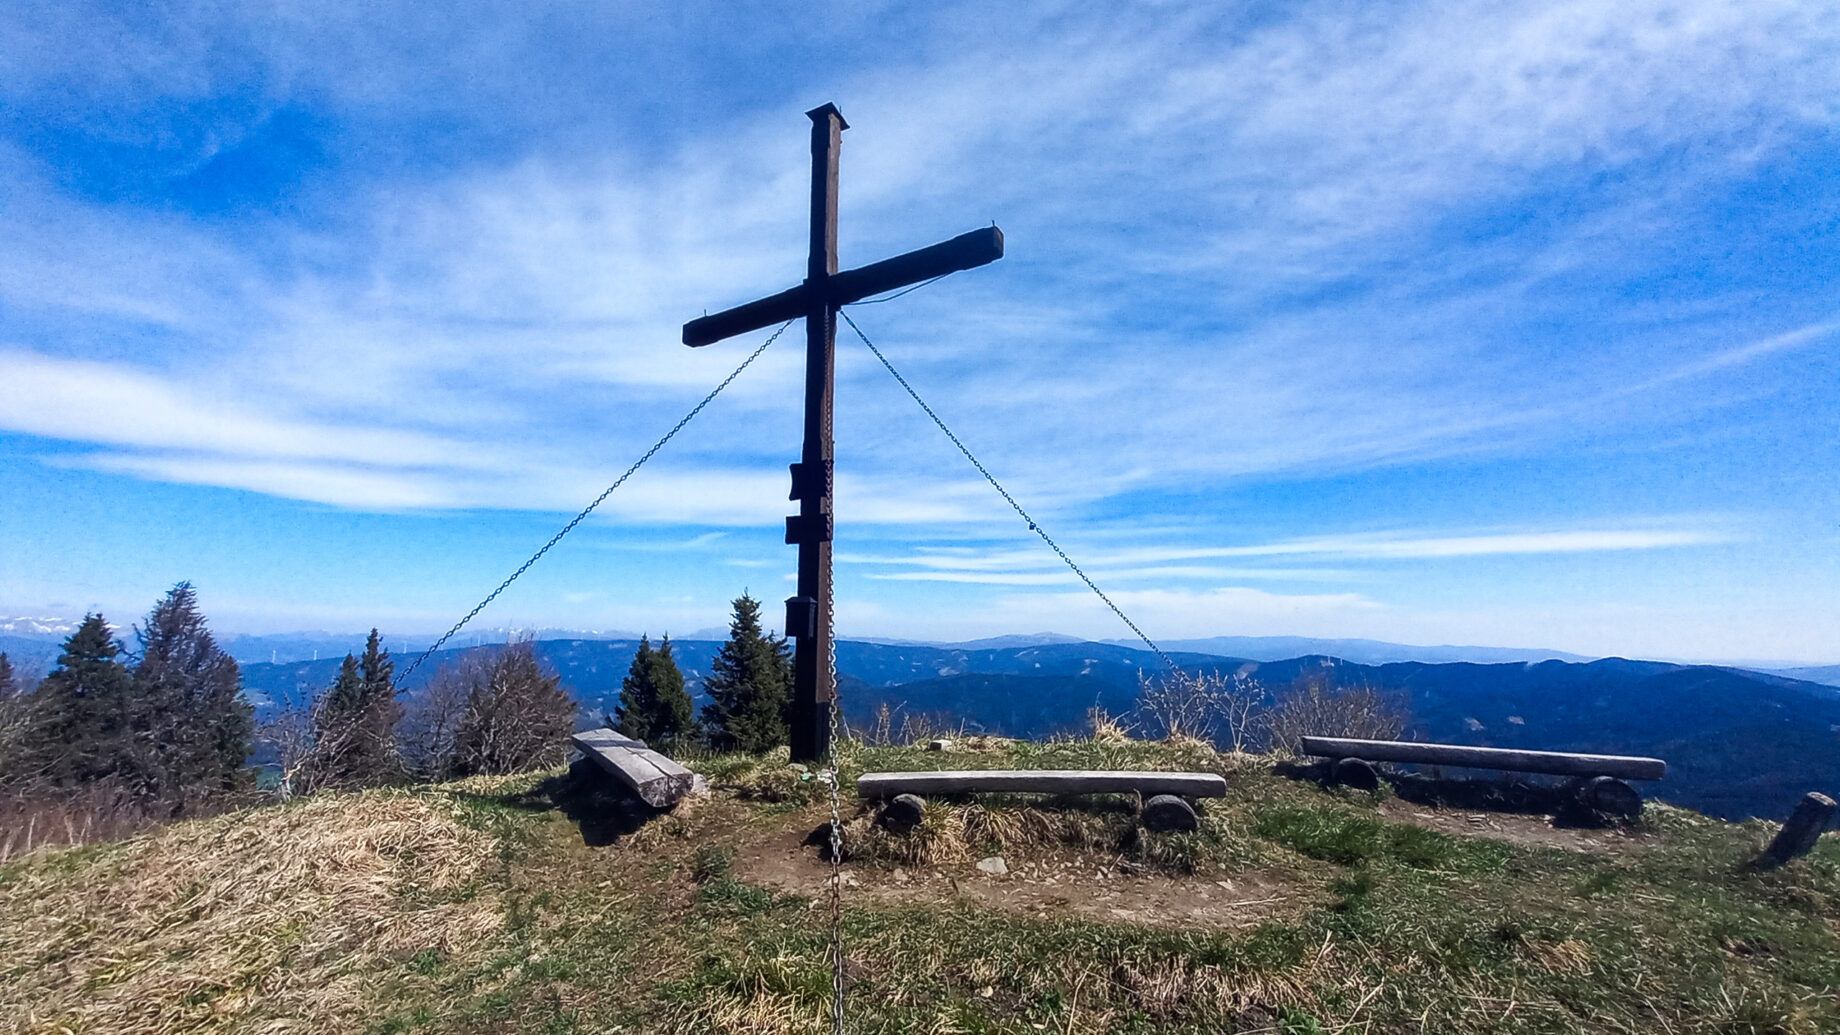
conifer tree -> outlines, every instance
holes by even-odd
[[[719,750],[737,750],[756,753],[789,743],[788,713],[793,677],[792,660],[785,640],[763,633],[759,616],[759,602],[745,594],[733,602],[734,610],[729,639],[718,652],[704,686],[711,699],[702,712],[709,742]]]
[[[647,638],[643,635],[630,670],[622,685],[621,702],[616,711],[616,728],[627,735],[644,741],[654,749],[669,753],[695,741],[701,733],[682,674],[675,661],[668,634],[655,651]]]
[[[22,690],[9,657],[5,652],[0,652],[0,699],[7,699],[15,697],[21,694]]]
[[[372,628],[362,659],[347,655],[333,684],[323,693],[312,709],[312,753],[302,769],[302,784],[307,788],[376,786],[400,776],[402,768],[394,740],[394,728],[402,712],[392,683],[393,663],[387,651],[382,649],[379,631]]]
[[[59,786],[85,783],[116,775],[124,769],[130,755],[130,714],[131,672],[118,660],[122,651],[102,615],[89,613],[76,631],[66,640],[54,670],[44,678],[35,694],[35,728],[24,746],[29,757],[22,759],[21,776]]]
[[[253,745],[253,710],[243,696],[238,664],[217,646],[197,606],[196,593],[188,582],[180,582],[152,610],[139,634],[142,654],[133,672],[131,721],[134,743],[132,751],[140,795],[170,803],[176,814],[198,800],[246,785],[249,775],[245,764]]]

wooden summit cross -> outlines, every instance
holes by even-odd
[[[810,248],[807,278],[798,287],[686,323],[682,342],[694,348],[800,317],[805,318],[807,345],[802,461],[791,465],[791,498],[800,501],[800,514],[787,518],[786,543],[799,545],[797,595],[786,601],[786,634],[795,640],[795,679],[791,725],[791,758],[801,762],[818,762],[828,755],[831,711],[836,693],[825,664],[831,653],[831,566],[833,458],[833,389],[836,311],[867,297],[992,262],[1003,255],[1003,235],[994,225],[904,255],[839,273],[837,249],[837,199],[841,132],[848,126],[834,103],[810,111],[812,166]]]

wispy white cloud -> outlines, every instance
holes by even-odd
[[[1705,529],[1585,529],[1581,530],[1496,532],[1481,534],[1429,536],[1407,532],[1378,532],[1331,535],[1234,546],[1156,546],[1129,548],[1099,548],[1082,551],[1086,566],[1131,577],[1216,574],[1247,572],[1253,577],[1288,577],[1323,573],[1324,569],[1228,569],[1205,567],[1171,567],[1167,562],[1234,558],[1320,556],[1349,560],[1431,559],[1645,550],[1732,543],[1732,533]],[[894,579],[921,579],[948,574],[958,581],[978,581],[981,574],[996,582],[1020,572],[1055,566],[1041,549],[983,549],[930,546],[908,554],[838,553],[840,563],[924,568],[928,572],[871,576]]]
[[[855,124],[845,142],[842,245],[849,265],[998,219],[1010,236],[1006,260],[864,313],[859,321],[1031,511],[1109,578],[1191,582],[1364,577],[1394,561],[1636,554],[1736,541],[1717,529],[1618,526],[1625,497],[1556,503],[1520,528],[1479,528],[1506,511],[1450,515],[1460,472],[1424,495],[1425,527],[1344,535],[1346,515],[1296,505],[1262,537],[1199,535],[1170,516],[1329,476],[1538,455],[1555,485],[1599,461],[1573,445],[1650,443],[1656,428],[1698,427],[1737,398],[1794,388],[1834,333],[1831,299],[1785,281],[1739,282],[1754,269],[1727,232],[1688,237],[1840,134],[1840,23],[1818,4],[1709,0],[1472,4],[1439,1],[1362,7],[1307,2],[1264,16],[1228,6],[1132,9],[936,7],[903,14],[841,3],[796,32],[770,14],[693,6],[664,21],[609,8],[509,12],[493,5],[260,8],[32,5],[0,24],[1,102],[41,128],[0,139],[0,236],[0,427],[43,462],[316,501],[351,510],[576,510],[737,363],[748,341],[692,351],[675,344],[683,319],[793,284],[802,275],[807,163],[800,107],[835,97]],[[1015,519],[846,334],[839,349],[839,513],[866,581],[1054,587],[1061,573],[1028,551],[901,552],[878,538],[944,538]],[[602,525],[776,527],[786,510],[784,462],[796,454],[802,358],[795,330],[603,508]],[[180,189],[296,117],[319,121],[327,147],[246,208],[188,211]],[[1817,198],[1785,199],[1742,229],[1816,242],[1831,220]],[[1709,482],[1670,508],[1728,498]],[[754,68],[743,88],[711,69]],[[1145,530],[1109,540],[1097,523]]]
[[[338,422],[291,419],[257,411],[241,399],[212,398],[167,378],[135,370],[126,364],[64,359],[16,349],[0,351],[0,427],[50,438],[112,446],[209,451],[226,455],[364,462],[400,466],[485,467],[495,459],[431,435]]]

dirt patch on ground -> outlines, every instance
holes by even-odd
[[[1068,858],[1014,863],[1014,868],[1000,876],[980,871],[974,861],[943,868],[913,871],[844,865],[843,890],[845,900],[893,905],[945,903],[957,899],[1041,917],[1076,915],[1105,922],[1196,929],[1246,929],[1276,917],[1291,916],[1327,901],[1326,896],[1264,872],[1242,872],[1222,877],[1175,877],[1146,873],[1130,864]],[[777,834],[742,847],[734,861],[732,875],[749,883],[824,901],[831,870],[817,848],[806,844],[803,832]]]
[[[1604,828],[1555,826],[1551,816],[1508,812],[1485,812],[1433,807],[1393,798],[1381,804],[1379,810],[1380,816],[1391,821],[1415,825],[1449,835],[1485,837],[1531,847],[1550,847],[1601,854],[1618,852],[1643,843],[1645,835],[1618,827]]]

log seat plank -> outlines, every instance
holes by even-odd
[[[643,742],[624,737],[604,728],[575,733],[571,739],[576,747],[654,808],[669,808],[693,790],[696,777],[691,771],[667,757],[648,748]]]
[[[1667,762],[1655,758],[1477,747],[1458,745],[1308,736],[1300,738],[1304,753],[1319,757],[1436,765],[1572,776],[1609,776],[1621,779],[1658,780],[1666,776]]]
[[[906,793],[920,796],[968,793],[1030,793],[1063,794],[1136,793],[1148,796],[1167,794],[1190,798],[1225,796],[1227,788],[1225,778],[1214,773],[1175,772],[1063,770],[970,770],[960,771],[865,773],[857,781],[859,795],[867,800],[887,800]]]

